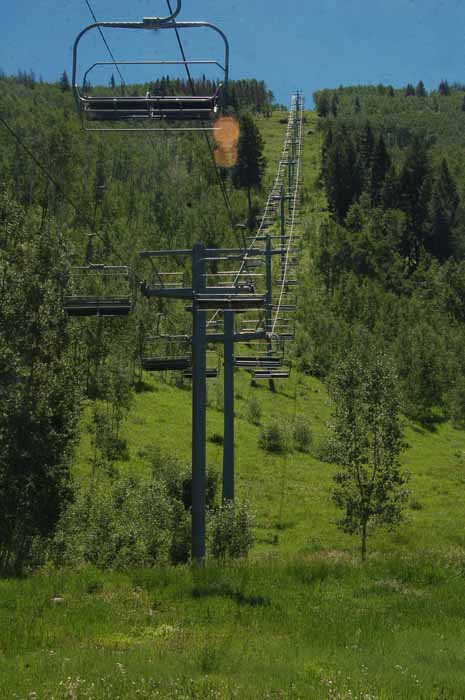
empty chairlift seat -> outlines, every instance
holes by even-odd
[[[83,95],[79,97],[83,117],[89,121],[101,121],[154,120],[170,122],[175,121],[200,121],[204,122],[214,120],[219,110],[219,102],[221,91],[220,85],[213,96],[159,96],[148,93],[144,96],[136,97],[117,96],[97,97]]]
[[[229,72],[229,45],[225,34],[214,25],[207,22],[179,22],[174,19],[182,6],[179,0],[176,10],[169,18],[145,18],[139,22],[97,22],[84,28],[78,35],[74,43],[72,84],[77,109],[86,130],[99,131],[118,128],[114,123],[106,126],[106,122],[119,122],[119,130],[143,131],[192,130],[215,127],[213,123],[219,113],[227,88]],[[185,30],[204,29],[214,33],[222,39],[224,56],[218,60],[145,60],[123,61],[96,61],[86,69],[80,64],[79,57],[80,42],[88,32],[106,30],[149,30],[156,40],[158,30],[169,30],[183,34]],[[187,94],[177,95],[153,94],[148,82],[139,87],[144,78],[137,80],[139,93],[134,95],[126,94],[135,90],[131,85],[125,85],[125,94],[113,95],[107,86],[103,88],[97,85],[93,71],[97,69],[110,71],[115,68],[122,72],[129,67],[149,67],[151,76],[157,67],[164,70],[169,66],[175,68],[173,77],[177,76],[179,69],[190,68],[214,69],[217,76],[208,83],[212,86],[212,94],[205,95]],[[92,92],[88,87],[92,79]]]
[[[62,279],[62,302],[64,311],[70,316],[80,317],[99,316],[127,316],[132,310],[135,302],[134,279],[131,270],[125,266],[90,265],[72,268]]]
[[[192,364],[191,347],[190,338],[184,336],[161,335],[146,339],[141,357],[141,363],[142,369],[149,372],[172,371],[184,371],[189,369]]]

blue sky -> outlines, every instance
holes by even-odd
[[[422,79],[427,88],[436,87],[442,78],[465,83],[465,0],[305,0],[290,2],[274,0],[183,0],[183,11],[178,19],[209,21],[218,25],[227,33],[231,46],[231,78],[254,77],[265,80],[279,101],[287,104],[291,91],[300,87],[308,98],[318,88],[354,84],[383,83],[397,86]],[[64,69],[71,73],[71,47],[76,33],[92,19],[84,0],[13,0],[3,6],[0,33],[0,68],[9,73],[31,69],[46,80],[56,80]],[[108,32],[106,37],[118,60],[178,58],[175,45],[169,45],[168,37],[145,32]],[[90,0],[96,14],[102,20],[138,20],[145,16],[163,14],[166,7],[166,0]],[[222,59],[221,45],[205,33],[187,30],[182,34],[190,58]],[[83,61],[108,60],[101,40],[97,35],[84,44]]]

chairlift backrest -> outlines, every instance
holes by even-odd
[[[68,315],[73,316],[125,316],[131,312],[135,302],[135,287],[133,273],[127,266],[109,266],[101,264],[89,264],[89,265],[71,268],[68,274],[62,277],[62,296],[63,308]]]

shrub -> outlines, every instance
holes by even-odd
[[[274,419],[264,426],[261,430],[259,438],[259,446],[268,452],[277,453],[281,453],[285,451],[287,444],[287,439],[286,428],[276,419]]]
[[[217,559],[246,557],[254,541],[252,530],[253,518],[247,503],[240,503],[228,501],[217,510],[210,512],[208,527],[208,533],[211,555]]]
[[[256,397],[253,394],[248,400],[246,405],[245,416],[246,420],[254,425],[258,425],[260,422],[262,413],[260,404]]]
[[[222,435],[218,433],[214,433],[210,436],[209,440],[214,444],[220,445],[220,446],[224,444],[224,439]]]
[[[174,510],[167,493],[165,484],[157,480],[140,480],[123,478],[115,481],[110,488],[107,481],[78,492],[74,501],[69,507],[62,518],[50,550],[50,557],[56,565],[78,565],[82,563],[90,563],[102,569],[110,568],[121,569],[131,566],[146,566],[168,561],[174,523]]]
[[[293,445],[297,451],[309,453],[313,443],[313,436],[309,425],[304,416],[298,415],[295,419],[292,428]]]

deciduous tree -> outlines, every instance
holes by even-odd
[[[335,476],[335,486],[332,493],[333,501],[343,513],[337,524],[345,533],[359,534],[362,560],[366,559],[368,534],[377,527],[394,528],[402,518],[402,506],[407,497],[406,478],[399,465],[399,456],[403,448],[399,398],[396,375],[388,359],[380,353],[368,353],[362,358],[359,352],[353,351],[336,369],[330,387],[330,392],[335,405],[333,434],[339,470]]]

